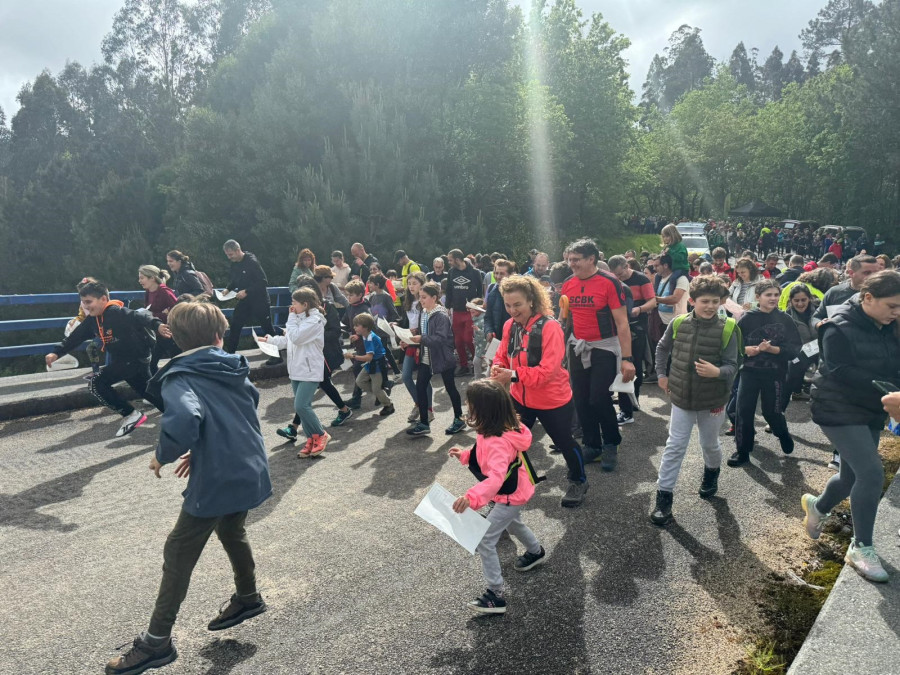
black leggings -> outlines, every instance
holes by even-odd
[[[433,375],[431,365],[419,363],[416,383],[417,401],[419,409],[421,423],[429,425],[428,416],[429,410],[428,387]],[[453,408],[455,418],[462,418],[461,397],[455,385],[454,368],[452,367],[440,373],[447,393],[450,398]]]
[[[583,367],[581,357],[574,352],[574,348],[570,348],[568,358],[571,384],[576,408],[583,432],[583,441],[586,446],[598,449],[604,444],[617,446],[622,442],[610,388],[617,375],[617,356],[608,350],[591,349],[591,365],[587,370]]]
[[[584,462],[581,450],[574,438],[572,432],[572,421],[574,413],[574,404],[571,400],[562,406],[554,409],[544,410],[529,408],[514,400],[514,405],[522,421],[530,430],[536,421],[540,421],[553,443],[562,453],[568,468],[568,480],[575,482],[585,482]]]
[[[784,372],[758,373],[751,369],[744,368],[742,372],[737,394],[735,435],[736,448],[739,454],[749,454],[753,449],[755,438],[755,429],[754,425],[757,401],[761,399],[761,408],[764,419],[770,425],[773,435],[780,439],[790,436],[781,405],[781,398],[785,395]]]
[[[149,362],[139,361],[112,361],[101,370],[100,374],[92,379],[89,384],[89,390],[103,404],[125,417],[133,413],[134,409],[128,400],[115,391],[114,385],[122,381],[127,382],[140,397],[144,398],[162,412],[164,403],[150,394],[145,390],[150,377]]]
[[[338,408],[341,411],[346,405],[333,383],[331,379],[331,372],[326,372],[325,377],[322,382],[319,383],[319,387]],[[299,416],[295,413],[292,424],[296,427],[300,426],[301,420]]]

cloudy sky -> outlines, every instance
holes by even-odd
[[[799,46],[798,34],[825,4],[827,0],[758,0],[750,4],[744,0],[576,0],[586,15],[600,11],[615,30],[628,36],[633,43],[627,55],[631,64],[632,88],[638,93],[652,57],[666,46],[669,34],[685,23],[702,28],[702,37],[709,52],[718,60],[727,59],[736,43],[742,39],[749,48],[758,47],[763,59],[777,43],[786,54]],[[70,59],[87,65],[100,60],[100,42],[111,27],[113,17],[124,0],[0,0],[0,105],[10,119],[18,107],[15,99],[20,87],[46,68],[56,75]],[[528,5],[529,0],[519,0],[519,4]]]

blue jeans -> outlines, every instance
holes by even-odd
[[[416,385],[414,376],[417,371],[417,365],[413,356],[405,356],[402,363],[402,380],[414,402],[417,403]],[[433,408],[433,390],[430,382],[427,389],[428,403],[428,409]]]
[[[291,384],[294,394],[294,406],[295,412],[300,419],[303,430],[307,437],[324,434],[325,430],[313,409],[312,404],[313,398],[319,385],[319,382],[293,381],[292,379]]]

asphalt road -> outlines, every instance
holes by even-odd
[[[760,432],[751,468],[723,468],[719,496],[706,502],[696,495],[703,462],[695,439],[686,457],[675,497],[676,522],[661,530],[646,520],[666,432],[667,405],[654,385],[647,385],[637,423],[625,428],[619,470],[609,475],[589,466],[590,489],[583,507],[569,511],[558,506],[566,476],[562,458],[548,453],[549,440],[538,430],[532,460],[547,476],[524,515],[548,551],[548,564],[522,575],[512,570],[514,544],[504,537],[499,548],[508,584],[509,612],[503,617],[471,617],[464,604],[483,591],[480,561],[412,514],[415,507],[434,480],[460,494],[472,483],[472,476],[445,453],[473,436],[446,437],[441,431],[450,420],[449,401],[439,388],[434,438],[410,438],[403,432],[411,402],[400,386],[394,391],[399,413],[383,421],[369,402],[340,430],[321,459],[303,460],[273,432],[290,417],[292,407],[287,380],[261,382],[261,413],[276,494],[251,514],[249,532],[269,612],[221,634],[204,628],[233,590],[227,557],[213,537],[198,566],[174,631],[180,656],[164,673],[730,673],[759,621],[757,602],[762,579],[798,566],[809,547],[800,527],[799,495],[822,487],[829,474],[827,441],[808,420],[808,404],[793,403],[788,416],[798,447],[791,457],[782,456],[775,438]],[[119,419],[105,410],[95,409],[8,422],[0,427],[0,577],[0,673],[98,673],[117,648],[146,627],[159,582],[164,540],[179,513],[182,484],[167,466],[160,481],[147,469],[159,417],[124,439],[113,438]],[[334,408],[320,396],[316,405],[322,419],[331,421]],[[733,439],[722,437],[726,457],[733,449]]]

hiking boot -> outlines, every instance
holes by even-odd
[[[409,414],[407,420],[409,423],[413,423],[419,420],[420,415],[418,406],[414,405]]]
[[[788,434],[786,436],[779,438],[781,448],[784,454],[791,454],[794,450],[794,442],[792,437]]]
[[[395,407],[391,404],[390,404],[383,407],[381,411],[379,412],[379,416],[385,417],[390,415],[395,412]]]
[[[344,424],[345,421],[349,419],[353,415],[353,411],[348,407],[348,410],[344,411],[339,411],[337,417],[331,422],[330,427],[338,427]]]
[[[445,430],[445,435],[452,435],[460,432],[466,429],[466,422],[460,418],[456,417],[453,421],[451,425]]]
[[[118,438],[129,434],[148,420],[147,416],[139,411],[135,410],[129,415],[124,418],[122,424],[115,435]]]
[[[298,434],[297,429],[290,425],[289,425],[284,428],[279,428],[276,432],[279,436],[284,438],[292,442],[296,441]]]
[[[226,629],[241,623],[247,619],[267,611],[267,605],[258,593],[247,602],[242,600],[235,594],[223,606],[219,613],[208,625],[208,630],[215,631]]]
[[[410,435],[417,436],[426,435],[430,433],[430,426],[419,421],[415,426],[410,428],[406,430],[406,433]]]
[[[823,514],[817,509],[816,504],[818,498],[810,494],[804,494],[801,499],[801,506],[805,514],[803,525],[807,533],[811,539],[816,540],[819,538],[823,530],[824,522],[830,514]]]
[[[122,655],[112,659],[106,664],[105,671],[106,675],[136,675],[152,668],[159,668],[173,662],[177,659],[177,651],[171,638],[166,638],[157,645],[155,641],[143,634],[135,638],[130,649]]]
[[[735,425],[731,424],[729,428],[726,430],[725,435],[728,436],[734,436],[735,434]]]
[[[484,614],[505,614],[507,603],[503,597],[496,594],[488,588],[481,597],[466,604],[473,612]]]
[[[275,366],[280,365],[284,363],[283,358],[279,357],[271,357],[267,359],[264,365],[267,366]]]
[[[658,490],[656,494],[656,499],[654,507],[650,514],[650,518],[651,522],[657,525],[662,526],[666,525],[672,518],[672,513],[673,493],[669,491]]]
[[[314,437],[310,436],[307,439],[303,448],[299,451],[297,456],[300,458],[308,458],[312,451],[315,442]]]
[[[611,472],[616,468],[617,460],[617,454],[618,446],[610,444],[603,444],[601,452],[601,456],[600,460],[601,464],[601,469],[604,471]]]
[[[582,482],[570,480],[565,494],[561,501],[561,507],[572,508],[582,505],[588,486],[587,481]]]
[[[621,412],[617,416],[617,422],[620,427],[625,425],[634,423],[634,417]]]
[[[310,457],[321,454],[325,449],[328,443],[333,438],[326,431],[325,433],[312,436],[313,444],[309,454]]]
[[[352,397],[351,399],[347,401],[347,406],[352,410],[358,410],[361,406],[361,398],[356,397]]]
[[[704,475],[698,493],[702,498],[708,498],[713,496],[717,493],[718,485],[718,478],[720,474],[720,468],[713,469],[708,467],[704,467]]]
[[[845,558],[845,562],[855,569],[859,575],[868,580],[874,582],[882,583],[888,581],[888,574],[884,569],[877,554],[876,553],[873,546],[859,546],[854,538],[848,548]]]
[[[586,445],[582,447],[582,455],[584,463],[586,464],[600,461],[602,449]]]
[[[749,454],[736,451],[729,457],[727,461],[727,465],[731,467],[738,467],[743,465],[749,462]]]
[[[514,569],[517,571],[522,572],[528,571],[546,562],[545,548],[541,547],[539,553],[535,554],[526,551],[523,555],[518,557],[514,565]]]

